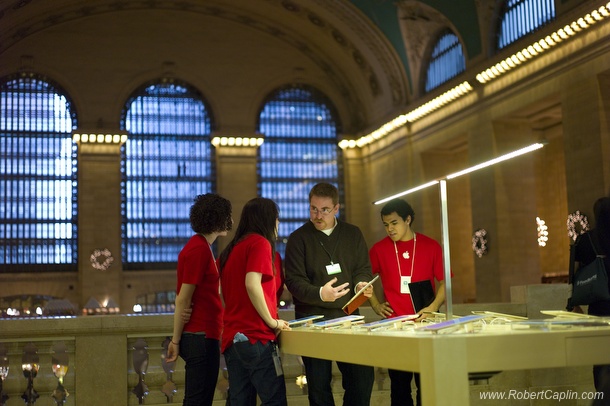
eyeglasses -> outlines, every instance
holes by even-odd
[[[325,207],[326,208],[319,209],[315,207],[310,207],[310,212],[316,214],[328,215],[329,214],[333,211],[333,208],[329,208]]]

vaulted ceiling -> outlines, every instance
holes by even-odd
[[[468,0],[458,8],[436,0],[422,2],[410,0],[396,2],[379,0],[204,0],[53,0],[3,0],[0,5],[0,60],[19,65],[21,69],[42,70],[51,75],[54,70],[68,74],[70,67],[62,67],[62,61],[69,59],[98,65],[100,70],[108,70],[108,60],[115,60],[112,67],[117,70],[141,70],[140,76],[154,75],[153,71],[190,77],[197,74],[212,92],[222,81],[226,90],[228,78],[232,78],[230,85],[246,91],[253,83],[264,84],[264,89],[283,83],[305,82],[321,89],[335,102],[342,118],[344,133],[356,132],[372,123],[381,122],[399,112],[416,95],[421,69],[420,63],[430,36],[446,25],[464,30],[470,53],[481,53],[475,0]],[[455,25],[443,15],[443,11],[456,13]],[[244,96],[256,99],[263,96],[245,91]]]

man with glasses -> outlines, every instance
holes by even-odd
[[[342,308],[353,296],[356,292],[372,279],[371,269],[366,243],[359,228],[336,218],[339,208],[337,187],[327,183],[318,183],[309,192],[310,220],[291,234],[287,243],[285,255],[286,285],[293,296],[295,307],[295,317],[300,318],[312,315],[323,315],[326,320],[344,316]],[[352,406],[369,405],[374,379],[374,371],[372,367],[336,362],[342,374],[342,383],[345,390],[342,404]],[[332,361],[306,357],[302,357],[306,372],[309,402],[313,406],[323,406],[334,405],[331,383],[332,379]],[[364,295],[370,297],[371,292]]]

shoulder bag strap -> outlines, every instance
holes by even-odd
[[[574,273],[575,263],[575,253],[576,243],[574,243],[570,245],[570,249],[569,270],[569,284],[573,284]]]
[[[569,275],[568,284],[573,285],[574,272],[575,262],[575,250],[576,244],[574,241],[574,243],[570,245],[570,249],[569,270]],[[570,297],[568,297],[567,301],[566,310],[571,312],[574,308],[574,304],[573,306],[572,301],[571,293],[570,293]],[[572,287],[570,287],[570,292],[573,292],[572,291]]]
[[[598,251],[597,253],[596,247],[593,241],[593,239],[590,232],[588,232],[589,239],[593,250],[597,258],[598,255],[599,257]]]

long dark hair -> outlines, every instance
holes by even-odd
[[[273,261],[275,257],[276,229],[276,221],[279,215],[279,210],[278,206],[273,200],[266,198],[254,198],[247,202],[242,211],[240,220],[233,239],[221,253],[219,259],[221,272],[225,265],[229,256],[235,245],[247,235],[253,233],[261,235],[270,242],[272,250],[271,260]]]

